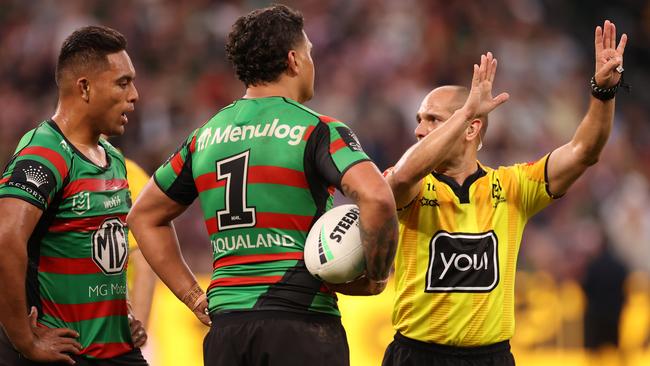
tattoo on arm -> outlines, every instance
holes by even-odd
[[[366,259],[367,277],[374,281],[380,281],[384,280],[389,276],[393,261],[395,256],[397,244],[395,239],[398,231],[398,223],[396,217],[394,216],[383,223],[378,230],[370,230],[361,223],[360,228],[362,243],[366,251]]]
[[[200,286],[196,283],[179,299],[184,303],[191,309],[194,310],[198,301],[204,294],[204,293]]]
[[[356,202],[359,200],[359,194],[348,185],[346,184],[342,184],[341,188],[345,196],[351,199]]]
[[[362,220],[360,223],[360,231],[362,243],[366,253],[366,260],[367,276],[370,280],[377,281],[382,281],[389,276],[396,250],[397,244],[398,222],[396,216],[392,215],[376,230],[367,227]],[[358,192],[353,189],[349,185],[343,184],[341,188],[346,197],[350,198],[358,203],[359,197]]]

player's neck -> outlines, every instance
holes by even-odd
[[[69,109],[62,107],[60,103],[55,113],[52,118],[66,138],[81,151],[88,149],[96,149],[100,147],[98,141],[99,143],[100,134],[87,122],[87,118],[77,113],[71,113]]]
[[[301,99],[297,88],[293,87],[292,83],[282,82],[273,82],[275,83],[270,83],[253,86],[247,86],[246,93],[243,98],[245,99],[262,98],[276,96],[284,97],[303,103]]]

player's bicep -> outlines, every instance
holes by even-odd
[[[32,234],[41,217],[43,212],[40,208],[29,202],[21,198],[9,197],[0,197],[0,217],[3,217],[0,221],[0,246],[19,245],[25,245]]]
[[[575,148],[570,142],[553,151],[548,158],[546,169],[548,189],[550,194],[555,197],[563,196],[570,187],[585,171],[589,167],[581,162],[575,152]]]

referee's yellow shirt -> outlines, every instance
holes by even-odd
[[[125,163],[126,167],[128,184],[132,202],[134,202],[150,178],[145,171],[133,161],[125,158]],[[130,261],[127,267],[127,278],[128,288],[131,289],[133,282],[134,274],[137,269]],[[129,252],[131,252],[137,248],[137,243],[130,229],[128,234]]]
[[[525,224],[531,216],[549,204],[553,200],[547,188],[546,171],[547,155],[536,162],[492,169],[478,164],[478,170],[460,186],[451,179],[442,175],[430,174],[423,180],[420,192],[416,199],[400,212],[400,236],[395,265],[396,293],[393,315],[394,328],[405,336],[416,340],[454,346],[475,346],[486,345],[510,339],[514,332],[514,286],[517,257]]]

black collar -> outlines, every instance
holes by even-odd
[[[465,179],[461,187],[454,179],[448,176],[438,173],[434,172],[430,173],[439,181],[448,185],[459,199],[460,203],[469,203],[469,189],[472,184],[477,180],[487,174],[485,170],[483,170],[481,166],[477,163],[477,170],[472,174]]]

